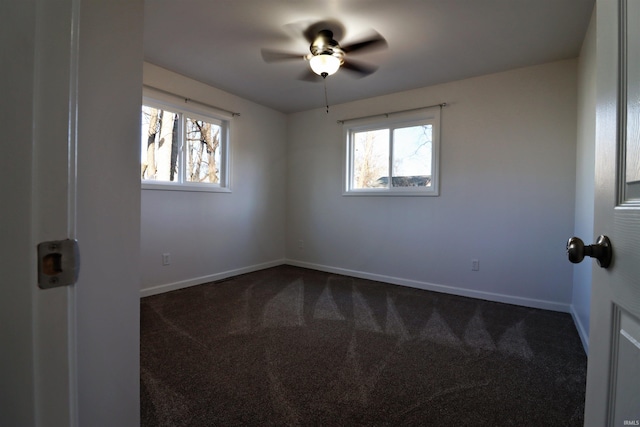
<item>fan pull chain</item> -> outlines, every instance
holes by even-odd
[[[327,92],[326,79],[326,78],[323,79],[324,87],[325,100],[326,108],[326,112],[328,115],[329,111],[329,108]]]

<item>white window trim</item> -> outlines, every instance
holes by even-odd
[[[200,119],[214,123],[223,123],[225,132],[224,139],[221,150],[220,159],[221,165],[223,165],[220,178],[220,183],[172,182],[147,180],[141,180],[141,190],[181,191],[186,192],[200,192],[231,193],[231,120],[234,116],[224,112],[192,104],[186,105],[180,99],[152,89],[144,88],[142,104],[157,108],[166,108],[176,113],[187,114],[190,118]],[[180,133],[184,135],[185,130],[181,121],[180,128]],[[185,153],[181,150],[181,157]]]
[[[378,116],[350,121],[343,123],[343,141],[345,148],[343,162],[343,196],[439,196],[439,173],[441,109],[439,106],[422,110],[418,112],[412,111],[411,112],[390,114],[385,117]],[[351,139],[353,132],[367,130],[384,129],[407,124],[412,125],[432,124],[432,171],[430,187],[399,187],[379,188],[355,189],[351,188],[351,179],[353,172],[352,154],[353,146]]]

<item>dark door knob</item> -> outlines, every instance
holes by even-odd
[[[595,244],[585,246],[583,241],[579,238],[575,237],[570,238],[567,243],[567,252],[569,261],[573,263],[579,263],[583,260],[585,256],[596,258],[599,266],[606,269],[611,264],[612,256],[612,249],[610,240],[607,236],[601,235],[598,238]]]

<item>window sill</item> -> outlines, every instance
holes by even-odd
[[[162,183],[141,182],[141,190],[151,190],[172,191],[195,192],[225,193],[231,193],[231,189],[227,187],[222,187],[203,184],[196,184]]]
[[[358,197],[365,196],[402,197],[432,197],[439,196],[439,193],[436,191],[423,191],[409,190],[405,191],[397,190],[392,191],[378,190],[351,190],[343,192],[343,196],[356,196]]]

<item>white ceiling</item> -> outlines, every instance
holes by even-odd
[[[261,47],[303,54],[308,53],[309,45],[301,34],[293,34],[295,29],[317,21],[331,19],[340,21],[346,30],[341,38],[337,33],[335,39],[345,45],[374,29],[387,40],[388,49],[352,54],[349,58],[379,66],[376,72],[362,79],[344,69],[326,79],[329,104],[335,104],[477,76],[500,71],[578,56],[595,0],[194,0],[145,0],[144,60],[285,113],[324,107],[324,88],[321,77],[314,83],[298,79],[308,66],[304,59],[268,64],[261,57]]]

